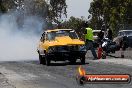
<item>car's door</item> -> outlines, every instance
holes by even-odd
[[[119,46],[122,39],[124,33],[123,32],[119,32],[117,36],[117,37],[114,38],[113,41],[116,42],[117,46],[118,44]]]

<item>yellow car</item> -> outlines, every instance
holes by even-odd
[[[77,59],[80,59],[81,63],[84,64],[85,64],[85,56],[86,52],[85,45],[84,41],[81,41],[78,36],[76,32],[72,29],[55,29],[53,30],[48,30],[43,33],[40,40],[39,45],[37,49],[39,56],[39,60],[41,65],[42,64],[50,65],[50,62],[53,61],[63,61],[67,60],[71,62],[71,63],[75,63]]]

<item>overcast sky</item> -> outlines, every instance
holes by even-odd
[[[68,7],[67,10],[68,18],[72,16],[81,18],[81,16],[85,16],[83,17],[87,18],[89,14],[88,11],[88,10],[90,6],[90,3],[94,0],[66,0],[67,2]]]

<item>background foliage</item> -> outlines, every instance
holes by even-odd
[[[93,2],[92,2],[90,7],[89,12],[92,16],[92,19],[90,20],[90,24],[93,25],[94,29],[101,29],[106,30],[108,28],[112,29],[115,33],[119,30],[122,29],[128,29],[125,27],[129,27],[127,26],[132,25],[132,9],[131,11],[132,5],[132,0],[93,0]]]
[[[41,17],[49,23],[49,24],[53,22],[56,23],[60,22],[59,21],[62,17],[66,17],[67,16],[66,13],[67,15],[66,7],[67,9],[66,1],[64,0],[0,0],[0,11],[1,13],[5,13],[13,11],[18,11],[21,16],[20,20],[22,20],[25,14],[27,17],[27,15],[30,16],[30,15],[35,16],[33,15]]]
[[[21,18],[20,16],[19,20],[23,19],[23,18],[25,14],[30,16],[31,15],[36,15],[41,17],[45,20],[46,20],[48,26],[54,26],[51,24],[55,23],[59,25],[59,27],[64,28],[70,28],[75,29],[82,37],[81,33],[82,34],[85,28],[84,25],[87,23],[92,26],[93,29],[100,30],[112,29],[115,34],[116,34],[118,30],[125,29],[131,29],[132,21],[132,0],[92,0],[94,1],[90,4],[90,8],[88,11],[90,14],[91,15],[87,17],[89,18],[85,20],[82,18],[78,18],[72,17],[66,21],[65,20],[62,24],[60,21],[62,18],[67,17],[67,13],[66,8],[67,10],[66,0],[0,0],[0,12],[2,13],[6,13],[12,11],[20,11]]]

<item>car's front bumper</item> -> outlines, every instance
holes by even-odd
[[[47,54],[48,58],[49,56],[51,60],[60,61],[74,59],[78,59],[84,57],[85,57],[86,51],[68,51],[70,52],[66,51],[68,52],[64,51],[66,52],[52,52]]]

